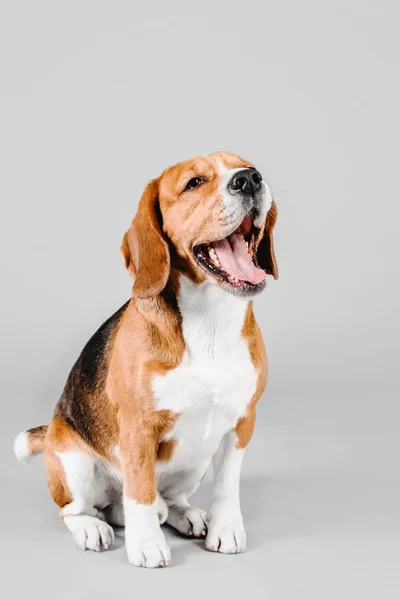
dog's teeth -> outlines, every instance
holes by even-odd
[[[246,248],[250,247],[249,246],[248,242],[246,239],[245,242]]]
[[[215,264],[219,267],[221,266],[216,252],[214,248],[211,247],[209,251],[209,253],[210,257]]]

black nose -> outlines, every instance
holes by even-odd
[[[229,188],[236,191],[240,191],[245,194],[252,195],[261,188],[262,176],[258,171],[254,169],[243,169],[234,174],[234,175],[228,184]]]

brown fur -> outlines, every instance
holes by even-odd
[[[256,405],[262,394],[265,388],[267,380],[267,360],[265,348],[261,332],[254,316],[253,307],[253,302],[250,302],[247,311],[243,331],[243,335],[248,344],[251,359],[258,375],[256,390],[252,397],[247,409],[247,415],[239,420],[236,427],[236,433],[238,438],[237,447],[244,448],[249,442],[252,436],[254,429],[256,414]]]
[[[36,455],[42,452],[44,447],[44,442],[46,434],[48,427],[46,426],[40,426],[38,427],[32,428],[27,431],[28,439],[28,446],[30,455]]]
[[[171,439],[169,440],[159,442],[157,453],[157,461],[163,461],[167,462],[171,459],[176,445],[176,439]]]
[[[93,449],[85,443],[83,439],[77,434],[75,430],[62,419],[54,416],[49,425],[45,441],[44,456],[47,475],[48,486],[54,501],[61,508],[72,501],[72,496],[68,486],[62,464],[57,452],[62,452],[79,449],[83,452],[91,455],[95,455]]]
[[[277,217],[277,208],[274,201],[267,215],[264,231],[262,233],[262,237],[259,243],[257,254],[259,266],[268,274],[272,275],[274,279],[278,279],[278,268],[274,250],[273,239],[273,230]]]
[[[177,283],[172,280],[162,294],[155,298],[146,300],[142,299],[129,306],[124,318],[124,323],[117,335],[107,383],[107,392],[111,402],[116,408],[120,433],[120,455],[121,467],[125,475],[125,490],[130,497],[141,503],[152,503],[156,496],[155,469],[155,460],[167,460],[167,455],[171,457],[174,447],[172,442],[163,446],[163,438],[172,428],[179,415],[169,411],[156,411],[155,402],[151,388],[152,375],[165,373],[180,364],[184,351],[184,342],[181,334],[180,324],[181,318],[176,306],[176,289]],[[132,345],[132,339],[136,340],[135,346]],[[138,354],[142,360],[137,360]]]
[[[137,213],[128,232],[124,236],[121,248],[126,267],[135,280],[132,292],[134,298],[148,298],[157,296],[166,286],[170,272],[170,262],[168,245],[163,236],[160,229],[158,210],[158,180],[154,180],[147,185],[140,202]],[[153,266],[157,264],[157,270]]]

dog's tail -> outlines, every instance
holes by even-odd
[[[44,425],[39,427],[32,428],[28,430],[20,432],[15,439],[14,444],[14,451],[17,458],[22,464],[27,464],[31,458],[42,452],[44,448],[44,442],[48,426]]]

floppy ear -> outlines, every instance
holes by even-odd
[[[162,234],[160,223],[161,219],[158,202],[158,181],[154,180],[147,185],[139,203],[138,209],[130,228],[124,236],[121,247],[121,251],[126,267],[134,280],[132,295],[136,298],[149,298],[158,295],[166,286],[170,271],[170,259],[168,245]]]
[[[257,251],[257,261],[259,266],[268,274],[273,275],[274,279],[278,279],[278,269],[274,251],[273,240],[273,230],[277,217],[277,208],[275,202],[273,202],[267,215],[265,223],[263,236],[259,244]]]

